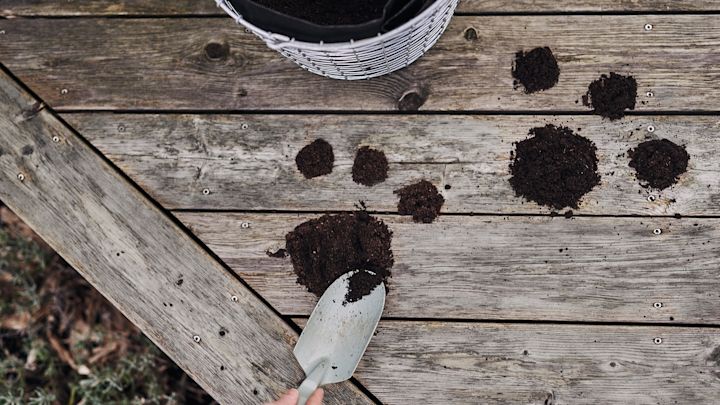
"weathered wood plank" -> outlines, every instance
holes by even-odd
[[[444,213],[547,213],[551,210],[517,197],[509,184],[509,161],[513,143],[526,138],[530,128],[551,123],[568,125],[598,144],[602,183],[584,198],[578,214],[611,215],[720,215],[720,160],[720,120],[716,117],[688,116],[633,117],[617,123],[609,123],[590,116],[547,117],[543,116],[379,116],[367,115],[339,116],[285,115],[172,115],[66,114],[65,118],[97,147],[167,208],[180,209],[291,210],[313,211],[352,210],[360,199],[372,210],[395,213],[398,201],[392,191],[425,177],[435,183],[446,198]],[[667,138],[687,147],[691,157],[689,170],[673,188],[654,194],[658,199],[648,202],[648,190],[641,188],[625,152],[650,135],[646,129],[649,124],[655,125],[654,137]],[[363,144],[383,149],[391,162],[390,176],[386,183],[370,188],[353,183],[351,172],[355,152]],[[315,138],[324,138],[334,146],[335,166],[332,175],[308,181],[297,171],[294,158],[300,149]],[[202,194],[205,187],[212,192],[208,195]]]
[[[720,336],[717,329],[688,328],[508,324],[486,324],[427,322],[381,322],[356,375],[384,404],[505,404],[562,405],[631,404],[635,405],[678,404],[718,404],[717,394],[720,389]],[[654,344],[654,338],[662,338],[661,344]]]
[[[272,398],[298,381],[303,375],[292,354],[292,346],[296,337],[294,331],[177,226],[167,215],[156,208],[88,146],[2,72],[0,79],[0,198],[54,248],[66,260],[220,402],[229,404],[254,403]],[[370,403],[353,385],[347,383],[331,389],[331,403]]]
[[[485,217],[445,216],[430,225],[412,223],[407,217],[381,216],[394,233],[392,244],[395,260],[384,316],[392,317],[635,322],[671,322],[719,324],[720,271],[718,264],[720,220],[617,218]],[[312,216],[303,215],[204,213],[176,213],[177,217],[278,310],[287,315],[308,315],[316,300],[296,282],[290,259],[269,258],[265,253],[284,246],[286,233]],[[653,232],[657,227],[664,232],[658,237]],[[653,307],[656,302],[664,303],[661,309]]]
[[[720,63],[720,20],[713,15],[637,15],[633,16],[496,16],[455,18],[441,40],[424,58],[401,72],[373,80],[348,83],[315,76],[298,68],[228,19],[12,19],[0,21],[0,30],[6,31],[0,43],[0,60],[48,102],[61,110],[88,109],[327,110],[396,110],[402,97],[413,92],[426,99],[420,110],[503,111],[588,111],[579,101],[589,83],[604,72],[632,73],[638,80],[641,96],[652,90],[656,95],[638,106],[638,111],[677,111],[718,110]],[[512,86],[511,67],[516,50],[551,45],[562,64],[561,82],[551,90],[530,97]],[[227,43],[229,55],[211,60],[203,52],[208,42]],[[465,31],[473,27],[478,39],[466,39]],[[643,30],[646,23],[655,24],[651,32]]]
[[[122,1],[110,0],[76,0],[59,2],[51,0],[4,0],[0,10],[0,16],[55,16],[140,15],[222,15],[213,1],[184,0],[171,2],[163,0],[126,0]],[[620,11],[639,12],[679,12],[720,10],[720,3],[716,0],[698,0],[690,1],[668,0],[639,0],[627,1],[605,0],[596,1],[582,0],[557,1],[547,0],[518,0],[514,1],[500,0],[462,0],[458,8],[460,13],[529,12],[549,13],[554,12],[616,12]]]

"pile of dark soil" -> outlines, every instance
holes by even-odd
[[[308,179],[309,179],[332,173],[334,162],[334,155],[332,147],[329,143],[322,139],[318,139],[300,150],[295,159],[298,170]]]
[[[348,25],[359,24],[382,17],[384,8],[389,0],[370,0],[358,1],[336,0],[314,0],[310,1],[290,0],[254,0],[256,3],[290,16],[296,17],[319,25]]]
[[[291,258],[298,282],[307,287],[309,291],[319,296],[340,276],[352,270],[368,270],[374,272],[384,281],[391,275],[390,270],[394,263],[391,247],[392,233],[382,221],[371,216],[365,211],[324,216],[302,223],[286,235],[286,248]],[[357,297],[355,292],[351,298]],[[358,289],[358,295],[362,289]]]
[[[649,187],[662,190],[669,187],[678,181],[678,177],[687,171],[689,159],[689,155],[684,147],[676,144],[666,139],[661,140],[652,140],[641,143],[637,148],[629,150],[628,154],[631,159],[629,166],[636,170],[636,175],[638,179],[645,183],[644,187]]]
[[[389,164],[384,152],[380,151],[364,146],[357,151],[352,170],[352,177],[354,182],[370,187],[371,186],[384,182],[388,176]]]
[[[349,288],[344,303],[350,303],[359,301],[362,298],[368,295],[378,286],[386,280],[379,274],[375,274],[365,271],[359,271],[351,276],[349,280]]]
[[[518,83],[523,85],[527,94],[549,89],[555,86],[558,82],[560,74],[558,63],[550,48],[546,47],[536,48],[528,52],[520,51],[516,54],[516,59],[514,64],[512,73],[515,80],[516,88]]]
[[[634,110],[636,105],[637,91],[637,81],[631,76],[624,76],[614,73],[610,73],[610,76],[603,75],[597,80],[590,84],[587,95],[583,97],[583,103],[587,106],[591,106],[596,114],[612,120],[616,120],[625,117],[625,110]]]
[[[511,153],[512,162],[510,168],[512,175],[510,182],[517,195],[544,205],[557,209],[568,207],[577,208],[581,197],[593,189],[601,180],[597,172],[597,163],[596,148],[593,142],[576,134],[569,128],[548,125],[544,127],[535,128],[530,131],[531,138],[517,143],[515,154]]]
[[[434,221],[440,213],[442,207],[444,203],[444,198],[433,184],[425,180],[416,183],[395,191],[395,193],[399,195],[400,199],[398,206],[398,210],[401,215],[412,215],[414,222],[429,223]]]

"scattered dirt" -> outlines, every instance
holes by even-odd
[[[443,205],[445,200],[433,184],[425,180],[419,182],[395,191],[399,196],[398,210],[401,215],[412,215],[414,221],[421,223],[432,223],[439,214]]]
[[[302,223],[286,235],[286,248],[292,260],[298,283],[307,287],[309,291],[319,296],[340,276],[350,271],[359,269],[373,271],[384,281],[391,275],[390,270],[394,263],[391,247],[392,233],[382,221],[371,216],[365,211],[324,216]]]
[[[389,0],[373,0],[357,1],[335,0],[317,0],[309,1],[287,0],[253,0],[258,4],[291,16],[320,25],[348,25],[361,24],[382,17],[385,5]]]
[[[332,171],[334,163],[334,155],[332,147],[329,143],[322,139],[318,139],[300,150],[295,159],[298,170],[308,179],[330,174]]]
[[[352,170],[352,177],[354,182],[370,187],[385,181],[388,176],[389,164],[384,152],[380,151],[364,146],[357,151]]]
[[[615,120],[623,118],[626,110],[634,110],[636,105],[637,93],[637,81],[631,76],[624,76],[614,73],[610,73],[610,76],[603,75],[597,80],[591,83],[589,87],[588,92],[583,98],[583,104],[592,107],[595,113],[611,120]]]
[[[516,59],[513,68],[512,73],[515,80],[515,85],[522,84],[528,94],[552,88],[558,83],[560,72],[557,60],[549,47],[539,47],[528,52],[520,51],[516,54]]]
[[[266,251],[267,256],[273,258],[284,258],[288,256],[286,249],[278,249],[277,251],[273,252],[269,250]]]
[[[365,271],[359,271],[350,277],[349,282],[349,289],[343,304],[356,302],[368,295],[385,280],[381,275],[372,273]]]
[[[600,176],[597,172],[597,164],[596,147],[592,141],[575,134],[570,128],[547,125],[548,126],[535,128],[529,132],[532,137],[516,144],[516,151],[511,153],[512,162],[510,168],[512,175],[510,182],[517,195],[544,205],[557,209],[568,207],[577,208],[581,198],[599,184]]]
[[[631,160],[629,165],[636,170],[636,175],[638,179],[642,181],[644,186],[661,190],[670,187],[678,181],[678,177],[687,171],[689,159],[689,155],[683,146],[680,146],[666,139],[661,140],[652,140],[641,143],[637,148],[629,150],[628,154]]]

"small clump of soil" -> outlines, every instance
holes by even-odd
[[[332,147],[329,143],[322,139],[317,139],[310,144],[303,147],[297,155],[295,160],[298,170],[303,174],[305,178],[309,179],[329,174],[332,172],[334,161],[334,155]]]
[[[384,152],[380,151],[364,146],[357,151],[352,170],[352,177],[354,182],[370,187],[385,181],[388,176],[389,164]]]
[[[286,249],[278,249],[277,251],[273,252],[269,250],[266,251],[266,255],[269,257],[274,258],[283,258],[287,257],[287,253]]]
[[[631,160],[629,165],[636,170],[636,175],[638,179],[645,183],[644,186],[661,190],[670,187],[678,181],[679,176],[687,171],[688,163],[690,158],[685,148],[674,143],[666,139],[660,140],[652,140],[641,143],[637,148],[629,150],[628,154]]]
[[[328,215],[302,223],[286,235],[286,248],[291,258],[298,283],[306,286],[309,291],[319,296],[341,275],[354,270],[367,270],[373,272],[384,281],[391,275],[390,270],[394,263],[391,247],[392,233],[385,223],[363,211],[359,212]]]
[[[368,295],[378,286],[386,280],[381,275],[372,273],[365,271],[359,271],[351,276],[349,280],[349,288],[343,304],[356,302]]]
[[[550,48],[546,47],[540,47],[527,52],[521,51],[517,52],[512,72],[515,82],[516,88],[518,83],[523,85],[525,92],[529,94],[554,87],[559,82],[560,71],[558,63]]]
[[[266,7],[287,15],[320,25],[348,25],[361,24],[382,17],[385,5],[389,0],[370,0],[358,1],[336,0],[315,0],[311,1],[289,0],[253,0],[257,3]]]
[[[595,113],[611,120],[615,120],[623,118],[626,110],[634,110],[636,105],[637,93],[637,81],[631,76],[623,76],[613,72],[609,75],[603,75],[597,80],[591,83],[589,87],[588,92],[583,98],[583,104],[592,107]]]
[[[512,160],[510,167],[512,176],[510,183],[517,195],[536,202],[559,210],[566,207],[578,208],[579,200],[600,182],[600,176],[597,172],[596,146],[591,140],[575,134],[570,128],[547,125],[548,126],[535,128],[530,131],[532,137],[516,144],[516,151],[510,155]]]
[[[420,223],[432,223],[439,215],[445,200],[434,185],[425,179],[419,182],[395,191],[399,196],[398,210],[401,215],[412,215],[414,221]]]

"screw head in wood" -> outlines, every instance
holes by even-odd
[[[22,173],[18,173],[17,175],[17,179],[22,182],[25,180],[25,175]]]
[[[68,94],[68,89],[64,88],[63,89],[62,88],[60,92],[63,96],[64,95]]]
[[[651,133],[655,132],[655,127],[653,125],[649,125],[647,128],[647,131]]]
[[[5,30],[0,30],[0,35],[4,35],[6,33]]]
[[[193,335],[193,339],[196,343],[200,343],[201,341],[201,340],[200,336],[196,335],[194,337]]]
[[[249,128],[249,125],[247,123],[243,123],[242,125],[241,123],[241,129],[243,129],[244,130]]]
[[[653,233],[656,235],[658,235],[662,234],[663,230],[659,228],[655,228],[657,229],[654,229]]]
[[[656,302],[653,304],[654,308],[657,308],[658,309],[663,307],[663,303],[661,302]]]
[[[205,195],[209,195],[211,193],[210,189],[206,188],[202,190],[202,193]]]
[[[648,195],[647,200],[650,202],[654,202],[656,199],[657,198],[653,195]]]
[[[244,222],[241,224],[241,228],[242,228],[246,229],[250,227],[250,224],[248,222]]]
[[[53,136],[52,139],[52,140],[54,143],[58,143],[60,140],[61,139],[57,136]]]
[[[234,302],[238,302],[238,297],[235,295],[234,294],[231,298],[232,301]]]
[[[644,26],[645,31],[652,31],[654,27],[652,24],[649,23]]]
[[[648,98],[653,97],[654,97],[654,93],[652,91],[648,91],[646,94],[646,95]]]
[[[653,339],[654,344],[658,345],[661,344],[662,344],[663,340],[661,339],[663,338],[657,337]]]
[[[125,127],[125,126],[121,124],[119,125],[118,126],[118,131],[120,132],[124,132],[126,128]]]

